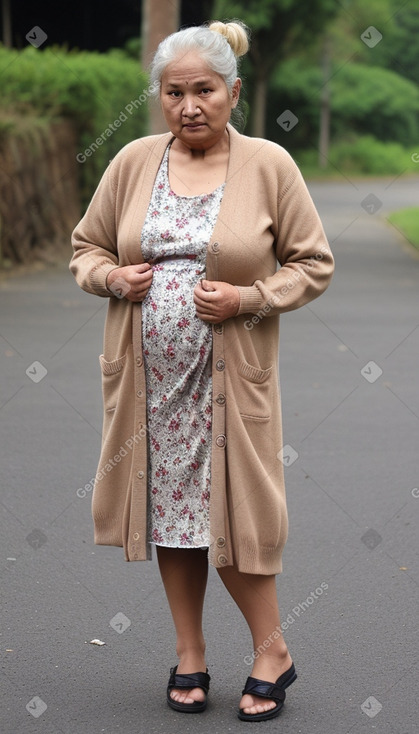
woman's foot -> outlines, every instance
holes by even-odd
[[[207,670],[204,654],[190,653],[189,654],[181,655],[176,671],[177,674],[188,674],[200,672],[205,673]],[[170,692],[170,697],[179,703],[190,704],[204,701],[206,697],[205,691],[200,688],[184,689],[179,689],[173,688]]]
[[[292,659],[287,650],[286,654],[279,656],[270,655],[265,652],[256,658],[254,664],[252,671],[251,676],[260,680],[275,683],[282,674],[289,670],[292,664]],[[240,710],[246,714],[252,715],[264,713],[276,707],[277,702],[251,694],[243,695],[239,705]]]

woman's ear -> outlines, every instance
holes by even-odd
[[[239,99],[241,87],[242,83],[240,78],[237,78],[233,85],[232,90],[232,94],[231,98],[232,104],[232,108],[234,108],[237,106]]]

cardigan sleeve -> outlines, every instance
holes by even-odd
[[[106,285],[106,280],[110,271],[118,267],[118,259],[115,217],[115,204],[116,188],[113,181],[113,161],[105,171],[88,208],[84,216],[74,230],[72,236],[73,255],[69,266],[79,286],[87,292],[104,297],[109,297],[113,295]]]
[[[249,287],[237,286],[240,293],[240,304],[237,314],[263,312],[267,316],[289,311],[299,308],[320,295],[328,286],[334,271],[334,260],[320,219],[303,178],[297,166],[289,156],[292,166],[292,170],[279,196],[278,209],[278,234],[276,242],[276,256],[281,268],[274,274],[263,280],[257,280]]]

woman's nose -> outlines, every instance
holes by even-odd
[[[195,99],[192,97],[185,97],[184,101],[183,114],[186,116],[190,117],[200,113],[198,112],[200,111]]]

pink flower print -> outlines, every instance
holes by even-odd
[[[159,531],[156,529],[154,529],[152,533],[152,540],[153,538],[154,542],[161,543],[163,540],[163,538]]]
[[[177,489],[172,492],[172,499],[175,501],[179,501],[183,498],[183,494],[181,490],[179,489]]]
[[[179,328],[184,328],[190,325],[190,321],[185,317],[183,317],[179,322],[178,320],[178,324],[177,324]]]
[[[191,464],[191,468],[195,471],[197,471],[199,469],[200,465],[200,463],[198,462],[192,462]]]
[[[181,545],[185,545],[188,544],[189,539],[189,535],[187,533],[183,533],[180,538],[180,541]]]
[[[160,445],[154,437],[151,437],[151,439],[153,446],[156,451],[159,451],[160,449]]]
[[[177,278],[174,278],[167,284],[166,289],[169,290],[176,290],[179,288],[179,284],[176,279]]]
[[[152,309],[156,312],[158,307],[157,308],[157,304],[151,299],[150,301]]]
[[[163,477],[167,475],[168,473],[168,472],[164,467],[160,467],[156,470],[155,475],[157,477]]]
[[[175,357],[175,351],[174,346],[171,342],[167,347],[166,352],[167,356],[171,359]]]
[[[168,430],[172,432],[179,430],[180,424],[180,422],[178,418],[172,418],[172,419],[168,427]]]
[[[157,510],[160,517],[164,517],[165,515],[165,511],[164,511],[162,506],[161,505],[157,505]]]
[[[152,371],[156,378],[161,382],[163,379],[163,374],[157,370],[157,368],[153,366],[152,369]]]
[[[158,493],[158,489],[155,487],[153,487],[152,490],[152,494],[155,495]]]
[[[160,334],[159,333],[155,325],[148,331],[147,332],[147,338],[156,337]]]

